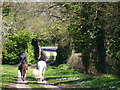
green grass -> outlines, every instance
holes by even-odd
[[[84,83],[84,82],[81,84],[82,88],[87,88],[85,87],[90,88],[99,88],[97,87],[102,88],[120,88],[120,78],[118,78],[114,76],[110,75],[105,75],[107,76],[99,76],[98,78],[94,79],[90,82],[88,82]]]
[[[78,89],[78,87],[81,88],[120,88],[120,78],[114,77],[116,76],[108,75],[99,75],[95,76],[85,75],[74,70],[67,68],[67,65],[63,64],[63,65],[58,66],[60,67],[55,67],[49,66],[48,69],[45,74],[47,78],[48,81],[54,83],[54,84],[59,86],[62,87],[70,87],[77,86]]]
[[[16,69],[18,69],[16,65],[2,65],[2,88],[4,88],[2,89],[11,88],[10,85],[10,83],[16,84],[18,76],[18,70]],[[36,90],[37,88],[40,89],[44,89],[44,87],[40,86],[42,85],[37,84],[37,82],[33,75],[32,76],[32,72],[34,68],[29,69],[26,73],[27,77],[26,78],[28,84],[31,88]]]
[[[53,66],[48,66],[48,68],[46,72],[45,71],[45,75],[48,81],[49,82],[53,83],[55,85],[62,87],[72,87],[74,86],[78,88],[95,88],[93,89],[98,88],[120,88],[120,78],[118,78],[112,75],[99,75],[95,76],[85,75],[84,74],[79,72],[72,69],[69,69],[67,65],[63,64],[57,67]],[[16,83],[17,79],[17,66],[13,65],[2,65],[3,69],[2,76],[3,85],[2,83],[3,88],[8,87],[8,84],[11,83]],[[26,80],[27,80],[29,86],[34,89],[36,90],[37,88],[40,89],[40,88],[42,89],[46,89],[41,86],[42,85],[37,84],[37,82],[32,73],[32,72],[35,67],[34,67],[30,69],[29,69],[26,74],[27,76]]]
[[[69,86],[75,84],[73,83],[69,83],[69,81],[77,80],[79,76],[82,76],[82,74],[74,70],[70,70],[64,67],[64,69],[61,67],[49,66],[47,72],[46,70],[45,76],[46,76],[48,81],[51,82],[52,82],[56,85],[61,86]]]
[[[2,86],[3,88],[7,88],[9,85],[9,83],[14,83],[15,84],[17,80],[18,73],[17,68],[15,65],[2,65]]]

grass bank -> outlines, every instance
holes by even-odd
[[[48,69],[45,74],[47,78],[48,81],[51,82],[56,85],[60,87],[64,87],[77,88],[112,88],[116,89],[120,88],[120,78],[118,78],[112,75],[107,75],[107,74],[92,76],[94,75],[84,75],[84,74],[71,69],[68,69],[70,68],[66,65],[64,64],[62,65],[61,65],[57,67],[49,66]]]

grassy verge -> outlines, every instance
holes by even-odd
[[[18,73],[17,68],[15,65],[2,65],[2,86],[3,90],[5,88],[9,88],[14,85],[11,84],[15,84],[17,80]]]
[[[16,65],[2,65],[2,88],[5,89],[11,88],[15,88],[15,84],[16,84],[18,76],[18,70],[16,69],[18,69]],[[36,90],[38,88],[40,90],[40,89],[44,89],[44,87],[40,86],[42,85],[37,84],[37,82],[33,75],[32,76],[32,72],[34,68],[29,69],[26,73],[27,77],[26,78],[28,85],[34,90]]]
[[[74,70],[69,69],[67,65],[63,64],[63,65],[58,66],[60,67],[53,67],[49,66],[48,69],[45,74],[47,78],[48,81],[53,83],[53,84],[57,85],[61,87],[69,87],[73,88],[71,87],[82,88],[120,88],[120,78],[114,77],[116,76],[108,75],[99,75],[95,76],[85,75]]]
[[[80,84],[82,88],[117,88],[115,89],[120,88],[120,78],[114,77],[116,76],[108,75],[100,75],[102,76],[98,76],[93,79],[93,80],[86,82],[84,82]]]

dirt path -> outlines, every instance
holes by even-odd
[[[48,89],[49,90],[62,90],[60,88],[47,82],[48,81],[43,81],[41,82],[37,80],[38,84],[39,84],[44,87]]]
[[[41,81],[43,82],[38,81],[37,77],[35,77],[38,83],[39,84],[44,87],[48,89],[49,90],[62,90],[60,88],[47,82],[48,81]],[[36,66],[36,64],[32,64],[34,65],[29,66],[29,69],[34,66]]]
[[[21,78],[21,74],[19,70],[18,71],[18,78],[17,82],[16,87],[18,90],[21,89],[19,90],[23,89],[22,90],[27,88],[27,90],[32,90],[31,87],[30,88],[27,84],[27,81],[22,81]],[[43,81],[41,82],[36,79],[38,83],[39,84],[44,87],[48,89],[49,90],[62,90],[60,88],[47,82],[48,81]]]
[[[18,71],[18,78],[16,86],[17,89],[18,87],[18,90],[20,89],[24,90],[23,89],[27,88],[27,90],[32,90],[31,87],[30,88],[27,84],[26,86],[27,83],[26,80],[24,81],[21,80],[21,74],[19,70]]]
[[[48,82],[44,80],[45,81],[39,81],[38,78],[37,80],[38,76],[33,76],[35,77],[37,81],[37,83],[46,88],[49,90],[62,90],[60,88],[52,84],[51,84]],[[37,71],[34,71],[34,73],[37,73]]]

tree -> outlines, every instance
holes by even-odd
[[[98,73],[104,73],[110,71],[112,71],[112,68],[119,74],[117,69],[115,68],[119,68],[119,56],[120,58],[119,51],[119,24],[117,16],[118,16],[118,3],[102,3],[74,2],[60,2],[58,3],[6,3],[4,6],[4,16],[3,18],[4,22],[4,26],[6,29],[5,35],[9,34],[14,35],[18,29],[19,30],[23,31],[22,30],[26,29],[38,36],[37,40],[33,38],[33,41],[41,45],[58,45],[58,53],[57,60],[61,63],[65,63],[67,62],[67,58],[71,55],[72,50],[75,50],[75,53],[82,53],[82,61],[84,65],[85,72],[88,73],[90,68],[91,64],[97,69]],[[113,59],[105,59],[109,57]],[[37,44],[35,45],[37,48]]]
[[[111,38],[109,39],[114,39],[112,38],[116,36],[114,35],[116,34],[112,35],[112,33],[115,28],[116,31],[116,26],[118,21],[116,20],[118,19],[114,18],[110,20],[112,15],[113,18],[113,12],[114,9],[117,10],[115,6],[118,3],[62,3],[65,8],[65,10],[63,13],[67,14],[66,15],[67,20],[69,20],[70,24],[68,28],[69,35],[72,39],[73,43],[72,44],[74,45],[72,45],[76,52],[80,52],[84,55],[83,56],[88,54],[89,57],[93,50],[96,54],[96,58],[90,62],[93,62],[99,74],[100,73],[105,73],[106,71],[106,47],[107,49],[111,46],[105,46],[107,41],[108,42],[111,40],[107,40],[106,42],[107,37],[111,37]],[[89,64],[90,59],[90,58],[89,59],[83,61],[88,61]],[[115,48],[116,46],[111,43],[110,43],[108,44],[112,44]],[[116,21],[116,22],[111,22],[113,21],[112,20]],[[87,66],[88,69],[88,64],[84,66]],[[112,27],[110,26],[114,26],[114,28]],[[109,33],[109,35],[107,34],[105,33]],[[118,13],[114,14],[117,15],[117,14]],[[117,42],[114,40],[113,40],[113,41]],[[110,28],[110,33],[109,31]],[[117,55],[116,53],[115,56]],[[117,12],[116,10],[115,12]],[[86,62],[84,63],[86,64]]]

